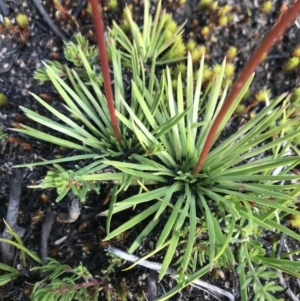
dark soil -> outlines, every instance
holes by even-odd
[[[0,108],[0,125],[8,135],[7,139],[0,144],[0,232],[5,228],[2,219],[6,217],[10,189],[18,189],[12,186],[13,165],[36,161],[40,158],[50,159],[59,154],[69,156],[69,152],[13,132],[9,129],[20,123],[30,124],[18,106],[23,106],[39,112],[44,112],[29,92],[34,93],[48,99],[53,106],[58,106],[61,100],[50,83],[41,83],[33,79],[33,73],[45,60],[56,59],[63,61],[63,41],[51,29],[37,10],[34,1],[0,0],[0,23],[6,15],[12,22],[18,13],[26,14],[30,18],[29,34],[27,38],[2,27],[0,37],[0,92],[8,96],[8,105]],[[185,39],[193,38],[198,44],[206,46],[210,64],[221,63],[228,48],[235,45],[238,49],[238,55],[234,62],[238,73],[268,29],[273,25],[279,15],[283,2],[274,0],[270,14],[263,14],[260,10],[261,1],[231,0],[226,1],[232,8],[233,21],[225,27],[214,26],[206,39],[201,36],[201,29],[204,25],[217,23],[209,13],[199,10],[198,0],[190,0],[182,7],[171,1],[162,1],[166,9],[175,15],[175,19],[179,22],[187,21],[185,29]],[[82,261],[93,275],[100,274],[101,270],[107,268],[106,246],[102,240],[105,236],[105,220],[96,216],[105,206],[105,199],[111,187],[109,183],[101,188],[101,196],[91,193],[81,209],[81,214],[75,223],[60,223],[56,221],[52,228],[49,240],[49,256],[75,267]],[[18,215],[18,226],[25,228],[24,243],[30,250],[40,253],[41,231],[44,214],[51,211],[67,212],[71,200],[67,198],[59,204],[55,204],[56,192],[52,190],[43,191],[26,188],[31,184],[36,183],[46,174],[46,168],[24,169],[22,183],[17,184],[22,186],[21,200]],[[279,43],[275,45],[265,60],[257,70],[255,80],[251,87],[251,94],[245,101],[246,106],[253,102],[255,93],[264,87],[270,89],[272,98],[291,90],[299,85],[299,69],[289,73],[284,70],[284,65],[296,45],[300,44],[300,29],[294,24],[284,35]],[[74,0],[65,5],[73,15],[77,16],[78,27],[69,20],[56,20],[57,11],[52,0],[45,0],[42,4],[53,21],[67,40],[71,39],[76,31],[82,31],[91,41],[93,37],[88,33],[92,27],[90,18],[86,12],[86,0]],[[149,271],[141,266],[127,272],[122,272],[119,267],[111,276],[111,285],[117,287],[124,286],[128,287],[128,300],[138,300],[137,297],[151,288],[151,281],[147,280]],[[32,284],[40,278],[37,274],[26,275],[0,289],[0,300],[29,300],[29,295]],[[235,276],[224,270],[225,276],[217,278],[209,274],[203,280],[236,294]],[[173,299],[175,300],[216,300],[205,292],[187,289]],[[123,237],[109,242],[114,246],[126,251],[140,229],[134,229]],[[110,25],[113,20],[120,21],[125,2],[120,0],[118,8],[113,12],[105,11],[105,22]],[[136,20],[143,20],[143,5],[136,0],[132,0]],[[158,234],[157,232],[145,242],[144,248],[135,255],[143,256],[146,250],[151,250]],[[160,293],[170,290],[174,283],[167,278],[158,287]],[[258,110],[260,106],[254,106],[250,111],[236,120],[237,126],[246,121],[250,113]],[[289,284],[296,295],[300,293],[298,281],[289,279]],[[129,212],[113,222],[116,226],[132,216],[135,212]],[[298,242],[289,242],[289,249],[299,248]],[[66,236],[65,240],[57,246],[53,244],[59,239]],[[98,300],[106,300],[103,292]],[[284,293],[278,297],[289,300]],[[219,6],[226,5],[225,1],[219,1]],[[13,262],[19,263],[18,255]],[[235,129],[231,129],[226,135],[231,134]],[[150,280],[156,276],[150,273]],[[135,192],[128,190],[127,194]],[[157,255],[156,262],[160,259]]]

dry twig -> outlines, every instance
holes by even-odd
[[[227,297],[229,301],[234,301],[234,295],[218,287],[205,282],[201,280],[196,280],[189,284],[193,287],[204,291],[216,298],[218,300],[223,300],[221,299],[222,295]],[[121,250],[111,246],[108,246],[106,250],[108,252],[116,256],[129,262],[135,262],[139,260],[140,258],[134,255],[125,252]],[[160,271],[162,264],[145,260],[142,261],[137,264],[156,271]],[[176,274],[176,270],[169,268],[166,273],[176,280],[177,280]]]
[[[55,221],[56,213],[55,211],[51,211],[45,214],[42,226],[41,239],[41,257],[44,262],[46,262],[46,258],[48,255],[48,239],[53,225]]]
[[[17,225],[17,219],[21,194],[22,187],[23,173],[21,169],[13,169],[11,185],[7,212],[6,221],[11,228],[21,237],[23,237],[25,233],[25,229]],[[9,264],[13,261],[14,255],[14,248],[9,244],[5,243],[1,243],[0,246],[1,246],[2,262]],[[2,235],[3,238],[11,239],[12,235],[7,232],[7,228],[5,228]]]
[[[57,27],[54,23],[45,9],[39,0],[32,0],[32,1],[36,7],[39,12],[42,16],[45,22],[47,23],[50,28],[61,40],[65,41],[67,40],[66,38]]]

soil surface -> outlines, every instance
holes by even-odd
[[[21,170],[18,182],[12,166],[19,164],[36,161],[41,158],[51,159],[58,155],[69,156],[70,152],[31,138],[15,133],[9,129],[21,123],[30,124],[19,107],[24,106],[41,113],[45,113],[30,93],[34,93],[44,98],[55,107],[60,107],[61,101],[56,91],[49,82],[42,83],[33,79],[33,73],[44,61],[55,59],[64,62],[63,53],[63,38],[67,41],[72,39],[76,31],[81,31],[93,42],[93,37],[90,32],[92,26],[90,17],[86,10],[87,4],[86,0],[63,1],[68,14],[76,16],[76,22],[69,19],[64,20],[60,11],[54,5],[52,0],[47,0],[40,3],[59,31],[55,33],[35,4],[40,1],[0,0],[0,23],[4,24],[4,17],[8,17],[17,29],[15,20],[18,13],[25,14],[29,19],[28,37],[24,30],[11,30],[4,26],[0,26],[0,92],[7,96],[8,104],[0,109],[0,125],[8,136],[0,145],[0,233],[5,228],[2,219],[6,218],[8,203],[11,191],[20,189],[21,193],[18,214],[18,226],[24,229],[23,242],[31,250],[40,255],[42,223],[49,212],[57,212],[60,219],[54,219],[48,243],[48,255],[71,266],[77,266],[81,261],[94,276],[107,268],[106,244],[102,240],[105,236],[105,220],[96,216],[107,207],[106,199],[111,187],[109,183],[102,186],[101,196],[91,193],[81,208],[79,219],[72,223],[65,223],[63,218],[73,200],[72,196],[59,203],[55,204],[56,192],[52,190],[41,191],[28,188],[28,186],[38,182],[48,170],[44,167]],[[185,40],[194,39],[198,45],[206,45],[209,65],[221,63],[229,47],[234,45],[239,50],[234,62],[237,75],[263,36],[274,23],[287,2],[274,0],[272,9],[266,14],[261,11],[261,1],[233,0],[219,1],[219,6],[230,5],[232,18],[226,26],[219,26],[217,18],[199,7],[199,1],[189,0],[181,7],[175,0],[163,1],[163,5],[179,23],[187,20],[184,36]],[[287,72],[284,66],[294,49],[300,42],[300,28],[294,23],[257,69],[250,96],[244,101],[246,107],[250,105],[249,110],[236,120],[237,126],[247,121],[250,115],[261,107],[257,105],[251,106],[258,91],[265,87],[270,90],[271,97],[275,97],[285,92],[290,91],[299,85],[299,69]],[[175,283],[168,277],[158,285],[155,280],[157,276],[144,267],[138,267],[123,273],[122,268],[118,268],[111,275],[111,285],[118,290],[126,289],[128,300],[142,300],[143,292],[152,300],[156,299],[149,292],[154,285],[158,295],[171,289]],[[28,300],[32,284],[39,279],[39,275],[24,273],[24,276],[0,289],[0,300]],[[222,277],[210,274],[202,280],[219,287],[236,294],[235,275],[225,271]],[[186,288],[181,294],[176,296],[173,300],[217,300],[204,291]],[[110,244],[125,251],[141,229],[134,229],[123,237],[113,240]],[[122,18],[122,12],[126,1],[120,0],[115,11],[105,11],[105,23],[109,26],[115,19],[118,23]],[[143,4],[137,0],[131,2],[136,20],[141,21],[143,17]],[[157,232],[145,242],[145,246],[135,255],[142,256],[147,250],[151,250],[158,234]],[[289,279],[288,284],[296,295],[300,293],[300,287],[297,280]],[[114,221],[115,226],[132,217],[134,213],[129,212]],[[297,242],[284,242],[285,249],[299,248]],[[207,25],[211,26],[210,32],[206,37],[202,33],[202,28]],[[288,301],[288,296],[283,292],[278,296]],[[104,292],[100,294],[99,300],[106,300]],[[19,257],[15,254],[14,264],[19,263]],[[155,4],[150,10],[155,13]],[[136,192],[128,190],[127,194]],[[155,260],[160,261],[158,255]],[[62,242],[56,243],[62,238]]]

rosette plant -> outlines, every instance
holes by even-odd
[[[277,185],[281,181],[290,181],[299,179],[299,175],[288,175],[289,171],[300,162],[297,156],[285,157],[285,148],[278,150],[282,145],[300,134],[296,131],[279,138],[272,138],[285,129],[298,126],[298,119],[287,120],[276,127],[272,126],[285,115],[286,104],[278,106],[285,98],[285,94],[274,100],[247,124],[236,133],[213,149],[207,156],[200,173],[192,172],[195,166],[207,134],[212,122],[220,112],[226,95],[226,89],[221,93],[222,80],[224,79],[224,63],[221,71],[210,91],[201,97],[201,83],[204,59],[198,71],[198,78],[194,87],[192,79],[193,71],[191,58],[189,56],[187,70],[185,91],[181,74],[178,78],[178,86],[175,97],[171,87],[171,74],[167,67],[163,80],[165,92],[155,111],[151,111],[151,105],[142,97],[137,98],[152,127],[146,128],[125,101],[124,105],[130,114],[130,119],[126,119],[117,112],[117,117],[131,129],[138,138],[145,151],[145,155],[131,154],[132,163],[107,160],[102,162],[123,172],[124,182],[129,183],[131,177],[138,179],[143,192],[123,200],[111,202],[109,211],[103,212],[111,221],[112,215],[147,202],[149,206],[130,220],[108,234],[106,239],[110,239],[152,216],[145,228],[134,242],[129,251],[133,253],[162,219],[165,225],[162,230],[156,245],[156,251],[167,248],[159,278],[163,277],[179,245],[185,250],[183,259],[180,265],[179,274],[184,275],[189,266],[197,233],[207,234],[209,244],[209,269],[213,268],[219,260],[231,267],[234,263],[234,257],[228,244],[235,239],[247,237],[260,227],[270,229],[274,227],[299,240],[300,236],[282,225],[277,225],[274,219],[278,213],[285,214],[297,212],[294,208],[295,195],[299,189],[297,185]],[[223,120],[225,125],[251,82],[250,77],[237,97]],[[147,181],[156,181],[155,187],[146,185]],[[95,180],[98,175],[90,175],[84,179]],[[228,222],[230,215],[230,223],[222,228],[220,222]],[[153,146],[159,146],[159,150],[153,155]],[[283,168],[277,176],[274,171],[278,168]],[[260,157],[268,151],[272,152],[269,156]],[[215,136],[215,142],[221,133],[220,129]],[[203,109],[200,122],[198,111]]]
[[[132,38],[137,47],[138,54],[143,63],[148,63],[155,59],[156,59],[156,65],[163,65],[181,60],[185,57],[186,48],[182,38],[183,29],[185,24],[178,26],[176,22],[173,20],[171,15],[162,10],[162,1],[158,1],[154,18],[150,15],[150,2],[145,0],[144,7],[144,11],[142,31],[141,31],[139,26],[133,19],[132,13],[128,5],[124,10],[124,18],[128,21]],[[121,27],[115,22],[113,22],[113,26],[110,32],[111,37],[116,40],[120,49],[122,49],[123,60],[123,64],[129,68],[132,66],[131,62],[132,42]]]
[[[255,68],[272,45],[296,15],[300,5],[297,0],[263,41],[244,69],[228,96],[224,72],[225,60],[216,79],[206,89],[202,85],[204,58],[200,62],[195,83],[193,77],[194,71],[190,54],[187,59],[187,72],[177,76],[177,89],[173,92],[172,83],[173,78],[168,66],[156,74],[159,58],[156,52],[151,57],[151,70],[146,77],[146,52],[138,46],[149,40],[141,41],[141,37],[152,37],[150,28],[144,29],[144,36],[133,25],[133,43],[118,29],[107,39],[107,49],[113,65],[115,99],[112,103],[110,86],[107,81],[108,63],[102,64],[107,102],[94,78],[93,69],[79,48],[78,53],[89,77],[91,86],[87,87],[73,70],[66,69],[72,88],[57,75],[51,66],[46,66],[47,74],[66,104],[65,109],[83,123],[84,127],[50,106],[39,97],[34,96],[41,104],[65,124],[54,121],[25,108],[21,108],[30,118],[68,137],[70,141],[50,134],[46,134],[24,125],[18,131],[66,147],[86,153],[67,158],[31,164],[58,164],[69,161],[86,160],[86,165],[68,171],[57,165],[57,171],[51,171],[37,187],[45,188],[54,187],[58,189],[58,200],[62,199],[70,189],[83,200],[89,189],[98,190],[101,181],[111,181],[114,185],[110,208],[101,214],[107,217],[107,241],[142,222],[144,228],[130,247],[129,252],[134,252],[152,231],[161,230],[154,250],[147,257],[166,248],[159,279],[163,278],[170,265],[177,266],[178,285],[159,300],[165,300],[191,282],[216,267],[234,268],[237,262],[242,301],[249,299],[247,285],[253,285],[255,300],[275,300],[273,293],[281,289],[276,283],[264,281],[273,278],[278,269],[300,277],[300,267],[296,264],[291,267],[287,260],[271,257],[269,261],[264,257],[265,249],[256,240],[264,229],[271,229],[299,240],[300,235],[288,228],[282,221],[287,214],[297,214],[294,203],[300,188],[294,181],[300,177],[290,172],[300,163],[299,156],[288,156],[286,151],[298,135],[298,117],[289,113],[290,119],[285,117],[290,104],[288,95],[283,95],[273,100],[249,122],[224,141],[219,141],[221,133],[243,96],[249,88]],[[115,214],[140,206],[140,212],[116,229],[111,229],[111,221]],[[132,54],[130,70],[132,74],[130,93],[126,90],[122,76],[123,66],[127,66],[129,58],[124,52],[124,48]],[[139,185],[140,192],[123,200],[118,197],[118,191],[127,189],[131,185]],[[93,1],[93,19],[97,19],[97,1]],[[264,272],[266,267],[273,268],[273,273]],[[105,41],[98,37],[99,44],[105,45]],[[123,49],[119,51],[117,44],[122,45]],[[177,252],[178,258],[173,260]]]

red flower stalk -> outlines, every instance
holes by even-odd
[[[265,54],[268,53],[272,46],[281,38],[283,34],[294,21],[300,11],[300,0],[295,0],[294,2],[286,11],[282,16],[280,16],[275,24],[262,41],[256,49],[254,53],[246,64],[244,68],[233,86],[225,101],[221,110],[220,111],[211,127],[198,161],[193,171],[193,174],[197,174],[201,169],[204,163],[213,141],[215,135],[226,113],[231,106],[235,98],[238,94],[248,79],[255,70],[256,68],[261,62]]]
[[[109,67],[106,49],[106,45],[104,31],[104,26],[102,14],[102,10],[99,9],[99,5],[98,0],[90,0],[92,8],[92,17],[95,30],[96,34],[98,48],[99,56],[103,77],[105,92],[106,97],[108,105],[109,112],[114,133],[116,139],[121,145],[121,139],[119,130],[117,120],[115,113],[114,102],[112,93],[110,76],[109,71]]]

